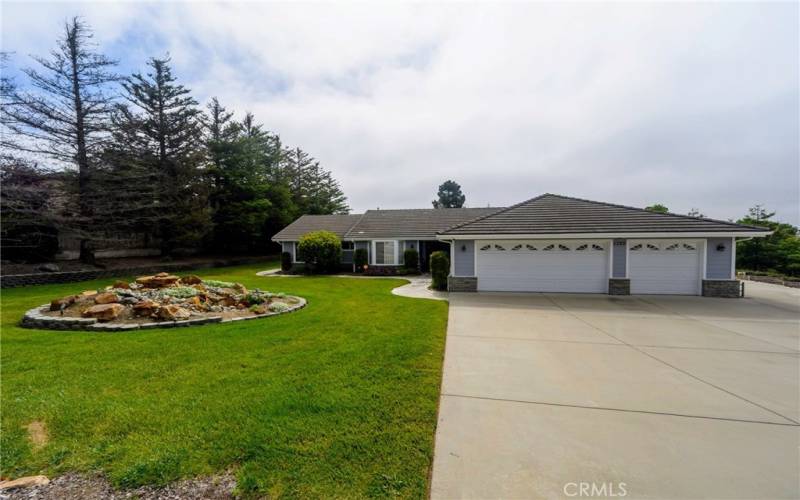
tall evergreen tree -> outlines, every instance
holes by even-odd
[[[93,192],[92,177],[98,155],[108,138],[110,112],[114,98],[108,86],[119,78],[112,70],[116,62],[96,52],[90,27],[76,17],[65,24],[62,36],[48,58],[34,57],[41,69],[24,69],[35,91],[18,92],[4,83],[4,93],[10,94],[7,104],[2,106],[3,124],[23,140],[3,140],[3,147],[15,149],[49,158],[58,164],[76,168],[79,217],[72,219],[78,223],[72,229],[81,235],[80,257],[83,262],[94,262],[94,255],[90,236],[95,222],[93,203],[98,194]]]
[[[283,174],[288,181],[290,192],[298,215],[307,214],[326,214],[349,213],[347,199],[338,183],[329,171],[324,170],[316,160],[299,147],[285,151],[284,170]]]
[[[114,116],[116,157],[119,164],[142,172],[147,183],[158,188],[153,192],[153,205],[157,211],[157,226],[163,253],[168,256],[177,247],[195,247],[202,241],[210,226],[206,186],[204,182],[201,113],[189,89],[179,84],[173,75],[167,58],[151,58],[147,63],[151,70],[145,75],[135,73],[123,83],[125,104],[118,106]]]

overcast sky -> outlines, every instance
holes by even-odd
[[[142,70],[148,56],[172,55],[176,74],[202,102],[215,95],[229,108],[251,112],[288,145],[298,145],[313,155],[339,179],[353,209],[429,207],[440,182],[452,178],[461,184],[469,206],[504,206],[547,192],[638,206],[661,202],[680,214],[697,207],[708,216],[725,219],[741,217],[752,204],[762,203],[788,222],[799,223],[800,158],[799,3],[525,4],[376,4],[154,3],[42,3],[2,1],[2,50],[14,52],[14,66],[31,65],[28,54],[44,54],[52,47],[65,19],[78,14],[91,24],[103,51],[122,62],[121,71]]]

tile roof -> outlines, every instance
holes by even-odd
[[[345,239],[378,239],[382,238],[397,239],[435,239],[437,233],[457,224],[463,223],[501,210],[501,206],[486,208],[401,209],[397,210],[368,210],[363,216],[345,235]]]
[[[455,225],[439,233],[445,236],[449,235],[530,234],[612,233],[664,233],[687,232],[738,232],[769,231],[768,229],[716,220],[682,215],[654,213],[643,209],[551,194],[545,194],[474,220]]]
[[[273,241],[297,241],[300,237],[309,232],[321,230],[325,230],[333,232],[342,239],[347,232],[362,216],[362,214],[347,214],[343,215],[303,215],[273,236]]]

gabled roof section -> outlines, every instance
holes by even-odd
[[[287,226],[272,237],[272,241],[297,241],[305,234],[314,231],[324,230],[334,232],[340,239],[344,237],[348,230],[355,225],[364,214],[344,214],[342,215],[303,215]]]
[[[710,219],[668,213],[664,214],[651,212],[643,209],[557,195],[548,193],[474,220],[455,225],[441,232],[441,236],[474,235],[512,235],[630,233],[739,233],[768,232],[769,229]]]
[[[360,240],[383,239],[435,239],[437,232],[442,231],[452,226],[466,222],[499,211],[500,207],[482,208],[401,209],[397,210],[368,210],[354,226],[345,234],[345,239]]]

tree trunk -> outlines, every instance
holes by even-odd
[[[90,230],[92,213],[91,201],[89,192],[90,186],[90,169],[86,147],[84,112],[78,71],[78,51],[77,28],[73,25],[72,29],[68,34],[68,40],[72,71],[72,82],[73,96],[76,120],[75,124],[77,144],[76,160],[79,173],[79,206],[81,221],[85,233]],[[90,240],[84,236],[80,241],[80,261],[89,264],[95,264],[95,256]]]

